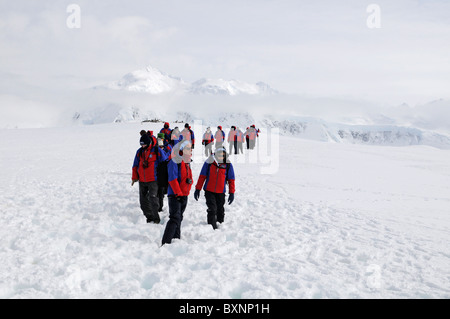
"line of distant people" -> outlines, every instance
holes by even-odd
[[[229,154],[244,154],[244,143],[249,151],[255,148],[257,139],[261,131],[254,125],[247,127],[245,133],[238,126],[231,126],[227,139],[222,126],[218,125],[215,133],[213,133],[210,127],[207,128],[202,138],[202,144],[205,148],[204,152],[206,157],[212,155],[213,151],[213,147],[217,149],[224,146],[225,141],[227,141],[229,145]],[[170,128],[170,124],[166,122],[160,132],[164,134],[166,143],[174,146],[179,142],[183,140],[189,140],[192,144],[192,149],[195,149],[195,134],[188,122],[187,122],[181,132],[177,126],[173,129]]]
[[[240,128],[235,126],[231,126],[228,136],[227,141],[229,145],[229,154],[233,154],[233,148],[234,150],[234,154],[244,153],[243,148],[244,143],[248,144],[247,145],[247,149],[255,149],[256,141],[259,136],[260,130],[256,129],[256,125],[251,125],[244,133]],[[212,149],[215,141],[215,149],[223,147],[224,143],[226,139],[226,135],[222,128],[222,126],[218,126],[216,131],[214,135],[213,135],[210,127],[207,128],[203,136],[202,143],[205,147],[205,155],[209,157],[212,153]]]
[[[244,143],[249,151],[255,148],[257,139],[261,130],[254,125],[248,126],[244,133],[238,126],[231,126],[230,131],[227,138],[222,126],[219,125],[214,135],[209,126],[203,135],[202,144],[205,148],[205,156],[207,157],[213,154],[213,147],[217,149],[224,146],[225,141],[227,141],[229,145],[229,154],[244,154]],[[166,143],[174,146],[182,140],[186,140],[191,141],[193,150],[195,147],[195,134],[190,125],[186,123],[182,131],[177,127],[173,129],[170,128],[170,124],[166,122],[160,132],[164,134],[164,138]]]

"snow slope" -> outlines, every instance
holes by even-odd
[[[159,247],[168,213],[165,206],[160,225],[147,225],[138,204],[138,188],[130,186],[131,168],[141,128],[158,130],[160,124],[121,123],[64,128],[1,130],[0,149],[0,239],[0,298],[347,298],[450,298],[450,151],[423,146],[392,147],[326,143],[270,134],[272,152],[265,152],[266,132],[260,136],[260,158],[253,152],[234,157],[237,190],[235,204],[226,207],[225,223],[215,232],[206,222],[206,207],[203,195],[198,203],[191,195],[182,226],[182,238],[171,245]],[[197,154],[193,167],[196,181],[203,161]],[[274,163],[272,172],[265,169]]]

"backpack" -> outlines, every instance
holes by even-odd
[[[166,160],[166,161],[159,163],[157,167],[157,178],[158,186],[161,187],[168,187],[169,183],[168,182],[168,164],[169,160]]]
[[[168,178],[169,180],[168,173],[168,164],[170,160],[170,159],[160,163],[157,168],[157,177],[158,187],[163,187],[167,188],[169,185],[169,183]],[[180,170],[181,164],[182,163],[178,163],[178,170]]]
[[[157,177],[158,187],[162,187],[167,188],[169,185],[168,167],[168,163],[172,160],[170,156],[169,159],[166,160],[158,164],[157,169]],[[178,169],[180,169],[180,164],[178,164]],[[171,147],[169,151],[172,151]],[[159,157],[159,153],[157,153],[158,155]]]
[[[169,184],[168,181],[168,164],[171,159],[168,159],[164,161],[159,163],[157,167],[157,177],[158,187],[163,187],[167,188]],[[159,153],[157,153],[158,155],[159,157]]]

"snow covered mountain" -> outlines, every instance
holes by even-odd
[[[149,66],[144,69],[139,70],[126,74],[121,80],[107,84],[101,88],[130,91],[133,92],[143,92],[153,94],[159,94],[179,91],[180,90],[184,90],[188,85],[180,78],[169,75],[153,67]]]
[[[205,78],[190,84],[178,77],[167,74],[149,65],[144,69],[131,72],[118,81],[73,94],[64,99],[67,107],[47,108],[45,104],[26,103],[26,112],[11,113],[12,120],[5,120],[1,127],[30,127],[103,124],[125,122],[134,123],[151,121],[192,122],[199,120],[205,125],[213,127],[221,124],[226,130],[235,125],[243,129],[253,124],[265,131],[271,128],[278,128],[281,134],[312,140],[348,144],[383,145],[395,146],[426,145],[450,150],[450,101],[441,99],[422,105],[412,107],[404,103],[396,107],[378,107],[374,105],[365,106],[363,102],[334,99],[318,100],[292,96],[278,92],[263,82],[252,84],[238,80],[209,79]],[[46,119],[45,123],[41,125],[34,124],[39,119]],[[14,110],[13,105],[18,102],[13,99],[10,109]]]
[[[260,82],[253,84],[238,80],[210,79],[203,78],[191,84],[184,82],[181,78],[169,75],[151,66],[149,66],[144,69],[135,71],[127,74],[120,80],[101,86],[95,88],[101,88],[117,90],[123,90],[133,92],[142,92],[156,95],[166,93],[191,94],[200,95],[198,94],[213,95],[226,95],[233,96],[242,94],[255,95],[269,95],[279,93],[264,82]]]
[[[314,118],[305,118],[285,120],[275,120],[267,118],[261,121],[262,126],[268,128],[279,128],[282,135],[288,135],[318,141],[351,144],[378,145],[379,146],[400,146],[425,145],[443,149],[450,149],[450,136],[422,129],[392,125],[348,125],[336,123],[330,123]]]
[[[298,117],[292,116],[288,118],[271,114],[257,114],[253,112],[230,112],[218,110],[208,115],[201,112],[190,112],[186,110],[169,109],[157,111],[153,108],[121,107],[115,104],[111,104],[106,107],[96,109],[88,113],[77,114],[73,115],[73,122],[81,124],[96,124],[146,122],[150,121],[157,122],[168,121],[172,123],[176,122],[181,123],[197,121],[206,127],[215,127],[220,124],[227,133],[231,126],[238,126],[244,131],[249,126],[254,124],[264,132],[276,128],[282,136],[291,136],[309,140],[335,143],[386,146],[399,146],[426,145],[441,149],[450,149],[450,135],[445,133],[439,133],[435,131],[410,126],[392,125],[353,125],[330,122],[314,117]]]

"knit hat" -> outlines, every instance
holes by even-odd
[[[157,138],[161,139],[165,139],[165,134],[163,133],[158,133],[157,136]]]
[[[151,140],[148,134],[144,134],[140,139],[140,144],[141,146],[144,145],[150,146],[151,142]]]

